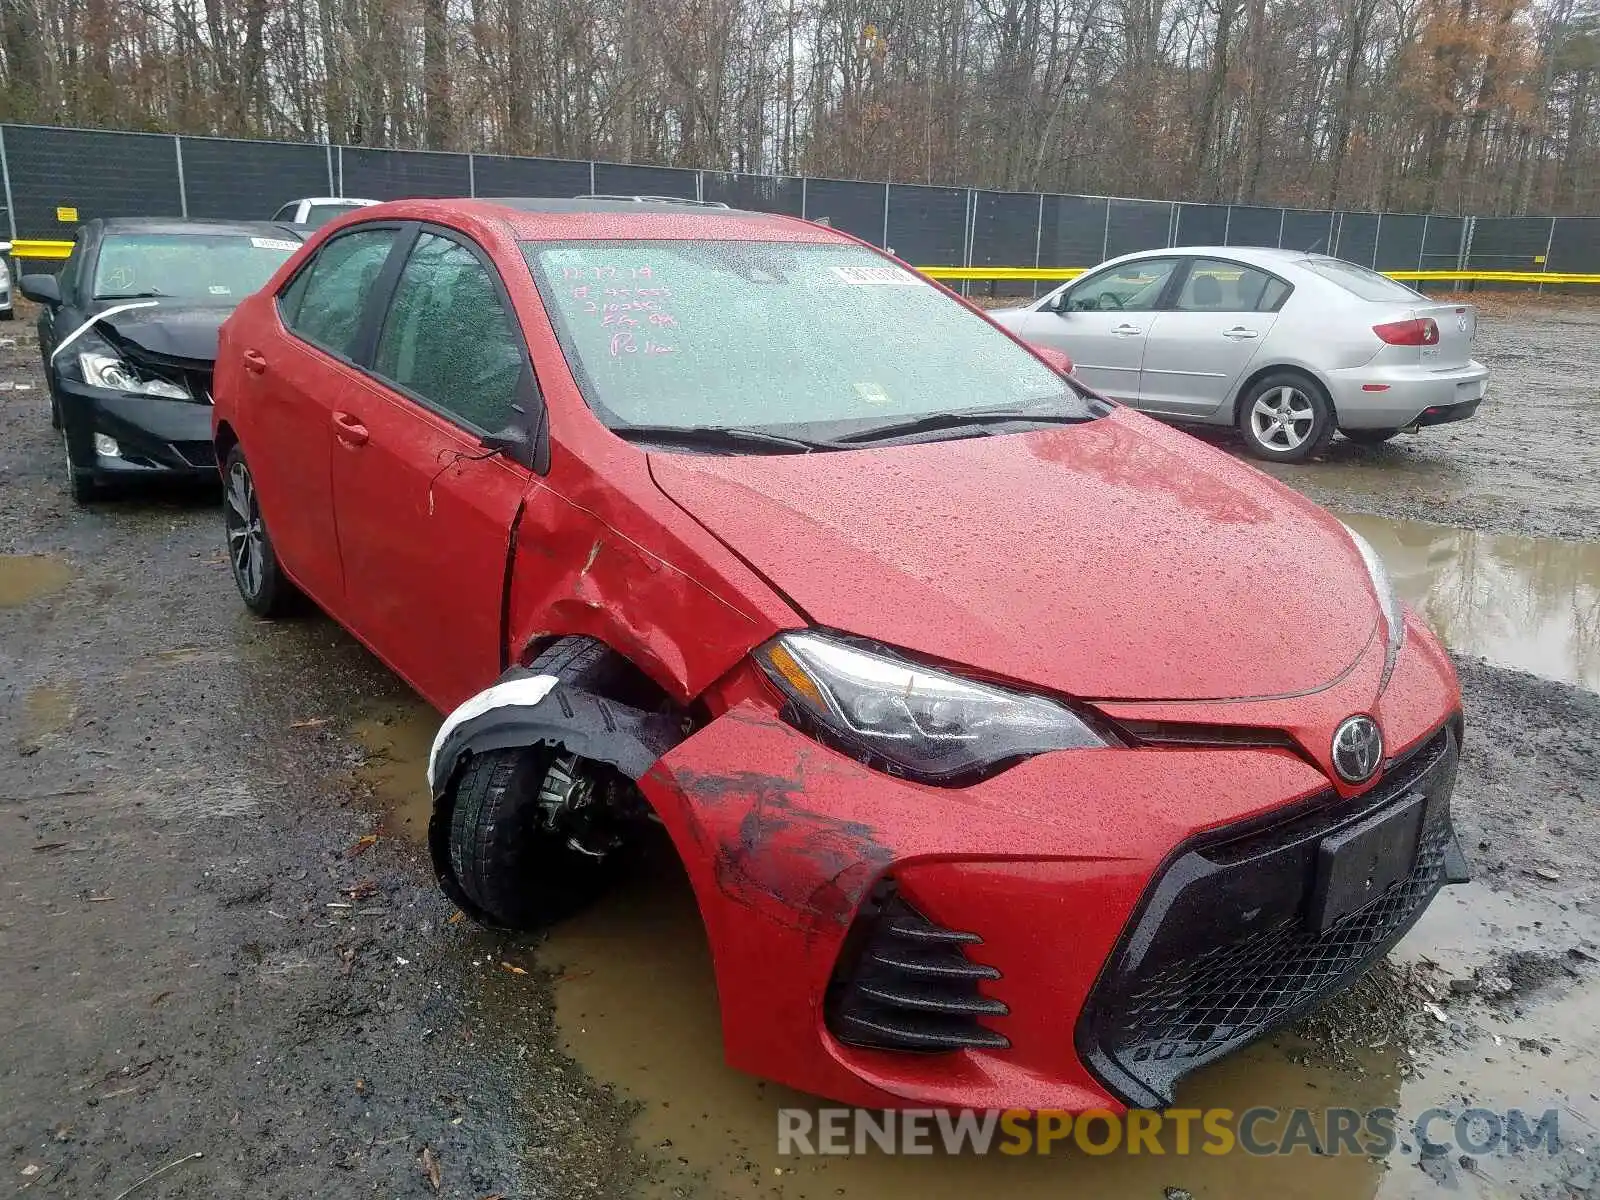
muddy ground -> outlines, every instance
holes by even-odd
[[[165,1196],[737,1197],[1224,1196],[1599,1196],[1600,1026],[1600,551],[1591,541],[1600,527],[1600,312],[1521,307],[1485,317],[1481,348],[1496,377],[1480,419],[1371,451],[1336,441],[1325,462],[1279,472],[1296,487],[1355,518],[1460,657],[1470,731],[1455,810],[1476,881],[1445,894],[1381,970],[1299,1027],[1193,1077],[1179,1093],[1183,1105],[1329,1105],[1559,1110],[1561,1152],[1424,1156],[1409,1137],[1385,1162],[1350,1156],[998,1159],[778,1158],[773,1110],[781,1102],[816,1105],[722,1067],[709,965],[686,885],[669,863],[545,938],[510,939],[478,931],[438,895],[416,841],[427,811],[420,775],[434,721],[391,675],[325,618],[264,625],[245,616],[228,577],[214,495],[169,493],[76,509],[67,498],[30,328],[1,325],[0,442],[0,1009],[0,1186],[28,1196]]]

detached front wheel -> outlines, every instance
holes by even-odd
[[[434,827],[448,839],[443,846],[435,845],[436,866],[442,856],[472,916],[486,923],[509,929],[536,929],[585,908],[610,885],[622,844],[618,831],[624,799],[633,786],[609,766],[584,759],[552,745],[489,751],[471,756],[458,770]],[[559,639],[528,665],[536,673],[556,676],[565,685],[602,694],[615,684],[625,665],[603,644],[581,636]]]
[[[1251,453],[1262,460],[1293,463],[1304,461],[1324,449],[1335,433],[1336,425],[1332,405],[1320,385],[1307,376],[1295,371],[1273,372],[1255,383],[1241,399],[1238,411],[1238,426]]]

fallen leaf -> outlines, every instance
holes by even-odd
[[[431,1149],[425,1147],[422,1152],[421,1157],[422,1168],[436,1194],[442,1189],[442,1179],[439,1164]]]
[[[458,910],[447,919],[447,923],[454,924],[462,920],[465,914],[462,910]]]
[[[526,969],[508,962],[502,961],[500,964],[503,969],[516,975],[527,975]]]
[[[373,880],[368,879],[362,881],[351,887],[341,890],[352,900],[360,900],[372,895],[378,891],[378,884]]]
[[[365,852],[377,843],[378,839],[377,834],[368,834],[358,839],[347,851],[347,858],[354,858]]]
[[[594,970],[583,970],[565,973],[557,978],[558,983],[565,982],[569,982],[592,975]]]
[[[325,725],[331,722],[331,717],[324,716],[322,717],[308,718],[292,722],[288,727],[292,729],[304,729],[317,728]]]

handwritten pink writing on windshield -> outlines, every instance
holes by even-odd
[[[626,355],[642,354],[646,356],[657,356],[677,353],[676,347],[663,344],[652,339],[646,339],[641,343],[633,332],[619,332],[612,336],[610,344],[610,353],[613,358],[622,357]]]
[[[652,357],[677,353],[676,346],[638,334],[648,332],[652,335],[679,328],[678,318],[666,307],[673,297],[672,289],[658,281],[651,266],[628,267],[603,264],[591,266],[563,266],[563,281],[568,284],[571,299],[576,301],[583,315],[595,320],[602,328],[613,331],[609,346],[610,356],[616,358],[632,355]]]

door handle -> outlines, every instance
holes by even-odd
[[[1126,337],[1140,334],[1142,331],[1141,327],[1135,326],[1130,324],[1124,323],[1113,328],[1111,332],[1117,336]]]
[[[264,372],[267,366],[267,359],[260,353],[252,349],[246,349],[242,355],[245,369],[255,374],[260,374]]]
[[[335,435],[350,446],[360,446],[367,443],[370,435],[367,429],[357,417],[347,413],[335,411],[332,416]]]
[[[1254,339],[1260,336],[1258,331],[1248,329],[1240,325],[1223,331],[1223,336],[1233,340],[1243,340]]]

